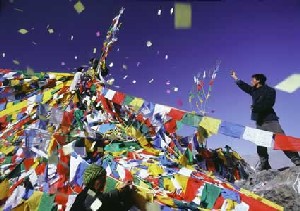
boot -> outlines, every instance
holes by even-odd
[[[293,162],[296,166],[300,166],[300,157],[298,153],[299,152],[284,151],[285,155],[291,160],[292,164]]]
[[[258,167],[257,166],[256,171],[268,170],[271,169],[271,166],[270,166],[268,158],[260,157],[260,159]]]
[[[291,160],[296,166],[300,166],[300,157],[299,156],[297,157],[291,158]]]

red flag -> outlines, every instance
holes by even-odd
[[[276,134],[275,137],[274,149],[277,150],[283,150],[296,151],[300,151],[300,138],[295,138],[290,136],[286,136],[282,134]]]

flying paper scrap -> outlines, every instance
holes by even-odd
[[[299,88],[300,88],[300,74],[292,74],[284,80],[275,86],[276,89],[289,93],[293,93],[294,92]]]
[[[175,28],[178,29],[187,29],[191,28],[192,22],[192,12],[191,5],[187,3],[175,3],[175,14],[174,18]]]
[[[27,34],[28,32],[28,30],[24,29],[20,29],[18,32],[21,34]]]
[[[81,2],[82,1],[78,1],[74,6],[74,8],[78,14],[79,14],[84,11],[85,7],[84,6]]]
[[[151,47],[152,46],[152,42],[151,41],[147,41],[146,45],[148,46],[146,47]]]
[[[49,27],[48,32],[49,34],[53,34],[54,33],[54,29],[50,28]]]

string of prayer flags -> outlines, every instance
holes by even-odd
[[[235,124],[157,104],[110,89],[102,87],[95,81],[89,85],[84,86],[85,82],[80,78],[76,83],[75,74],[59,73],[21,73],[8,70],[0,70],[0,83],[5,80],[12,84],[36,84],[34,91],[30,90],[25,91],[21,101],[15,99],[1,103],[0,120],[0,169],[5,180],[1,180],[0,187],[6,189],[9,183],[10,195],[0,195],[4,200],[4,208],[15,207],[22,208],[26,206],[36,209],[50,210],[54,205],[64,210],[74,202],[72,194],[77,195],[83,188],[83,174],[86,168],[92,163],[102,164],[108,173],[106,190],[116,188],[116,184],[126,181],[132,181],[142,194],[144,200],[159,204],[160,209],[164,209],[167,205],[174,209],[190,209],[211,208],[218,209],[230,199],[240,200],[245,206],[254,207],[276,207],[277,205],[246,195],[225,181],[234,181],[245,177],[242,172],[235,166],[231,167],[234,171],[223,174],[216,168],[222,164],[213,161],[213,155],[217,155],[219,159],[226,159],[224,153],[228,151],[235,163],[243,164],[241,156],[234,156],[234,151],[226,150],[211,151],[201,147],[196,135],[199,125],[211,132],[237,137],[242,137],[259,144],[263,136],[269,139],[269,135],[264,134],[251,137],[247,134],[249,130]],[[26,195],[23,178],[28,178],[33,186],[32,191]],[[48,86],[54,79],[56,84],[49,88],[41,90],[44,86]],[[220,176],[212,176],[206,171],[216,172]],[[34,81],[30,82],[23,80],[24,75]],[[102,146],[103,141],[108,141],[108,145]],[[70,92],[71,84],[76,92]],[[6,94],[8,90],[4,89],[0,94]],[[93,98],[85,93],[93,92]],[[220,189],[226,198],[226,201],[220,194]],[[18,114],[27,112],[24,117]],[[237,207],[233,202],[232,208]]]

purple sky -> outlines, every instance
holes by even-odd
[[[250,126],[254,126],[250,119],[250,97],[240,91],[232,81],[228,72],[233,68],[239,73],[239,77],[249,82],[251,74],[261,72],[268,76],[269,85],[273,86],[289,75],[300,71],[300,1],[290,1],[286,0],[278,1],[240,1],[192,2],[192,28],[188,30],[176,30],[170,10],[174,5],[174,1],[149,1],[83,0],[86,9],[81,14],[77,14],[73,7],[76,1],[60,0],[43,1],[29,0],[16,0],[12,3],[2,0],[0,10],[0,67],[14,69],[25,69],[28,65],[36,71],[70,71],[79,66],[86,63],[93,55],[93,48],[97,48],[97,56],[101,47],[106,32],[113,18],[123,5],[126,9],[121,21],[123,25],[118,35],[119,39],[109,56],[108,63],[113,62],[114,66],[110,71],[116,80],[115,85],[120,85],[120,91],[158,103],[178,107],[177,100],[182,100],[184,104],[181,109],[190,110],[188,99],[188,93],[193,83],[193,75],[206,69],[214,66],[216,60],[222,60],[221,70],[217,76],[209,106],[216,111],[213,116],[217,118]],[[281,123],[287,134],[300,138],[299,119],[300,92],[289,94],[278,91],[276,109],[281,119]],[[253,154],[256,150],[255,145],[243,140],[233,139],[220,135],[211,138],[208,143],[209,147],[219,147],[228,144],[243,154]],[[166,93],[167,89],[175,86],[179,88],[179,92]],[[22,35],[17,32],[21,27],[29,30],[28,34]],[[48,34],[47,25],[55,30],[53,34]],[[145,45],[148,40],[152,41],[153,45],[150,49]],[[20,62],[19,67],[13,63],[14,58]],[[162,16],[157,15],[158,9],[162,9]],[[101,33],[101,37],[96,37],[97,30]],[[171,80],[171,86],[166,85],[167,80]],[[127,70],[122,69],[123,64],[128,66]],[[153,78],[153,84],[147,83]],[[127,79],[123,80],[124,75],[128,75]],[[165,60],[166,53],[170,59]],[[66,66],[62,66],[61,62],[65,62]],[[137,68],[137,62],[142,63]],[[133,80],[138,82],[132,85]],[[6,57],[2,57],[5,51]],[[74,39],[70,41],[73,34]],[[24,11],[17,11],[16,8]]]

